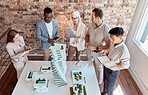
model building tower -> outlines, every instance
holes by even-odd
[[[53,75],[55,79],[55,81],[59,87],[63,86],[67,84],[66,75],[67,66],[66,63],[66,45],[64,44],[55,44],[55,45],[50,47],[50,52],[51,60],[51,64]],[[62,50],[61,48],[62,46]]]

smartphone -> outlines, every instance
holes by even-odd
[[[54,37],[53,40],[59,40],[61,38],[59,37]]]

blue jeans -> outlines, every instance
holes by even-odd
[[[105,67],[104,68],[104,84],[103,95],[107,94],[108,95],[113,95],[113,92],[116,81],[118,76],[119,76],[120,70],[116,71],[113,71]]]

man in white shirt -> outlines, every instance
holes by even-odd
[[[50,38],[52,38],[52,29],[53,31],[52,21],[49,22],[51,23],[47,23],[45,22],[47,28]]]
[[[37,24],[37,30],[36,35],[37,33],[37,38],[41,40],[42,47],[44,56],[44,60],[47,61],[48,61],[50,53],[49,50],[49,48],[52,42],[54,42],[53,38],[55,37],[59,37],[59,33],[60,33],[59,31],[58,24],[57,20],[53,19],[52,9],[50,8],[45,8],[44,11],[44,19],[40,20]]]
[[[111,68],[111,69],[104,67],[104,88],[103,93],[100,94],[102,95],[113,95],[114,86],[116,82],[118,75],[119,77],[120,70],[124,69],[128,69],[130,65],[130,54],[127,47],[123,41],[122,35],[123,37],[124,32],[122,28],[117,27],[112,29],[109,32],[111,40],[111,44],[110,49],[108,56],[108,57],[110,60],[111,61],[116,63],[116,65],[112,67]]]

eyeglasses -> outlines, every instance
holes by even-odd
[[[52,16],[50,17],[46,17],[44,18],[50,19],[54,17]]]

